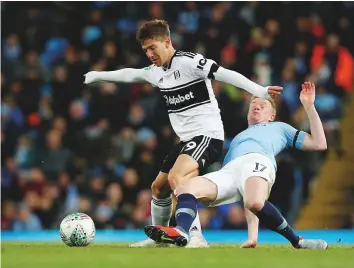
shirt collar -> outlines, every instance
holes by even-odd
[[[177,50],[175,50],[175,51],[171,58],[167,67],[168,68],[164,68],[163,66],[164,71],[166,71],[170,69],[172,64],[173,59],[175,56],[177,52]]]

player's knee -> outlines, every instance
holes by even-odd
[[[255,213],[259,212],[264,206],[264,201],[260,200],[245,200],[244,205],[244,207],[251,211]]]
[[[155,181],[154,181],[151,186],[152,195],[156,198],[161,199],[169,197],[171,193],[171,189],[168,187],[164,187],[160,184]]]
[[[157,198],[159,197],[160,193],[160,188],[156,182],[157,181],[154,181],[151,186],[152,195]]]
[[[170,172],[168,176],[168,181],[170,186],[174,191],[180,184],[180,182],[182,177],[177,174],[173,172]]]

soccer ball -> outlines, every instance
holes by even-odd
[[[63,242],[67,245],[71,247],[83,247],[88,245],[94,240],[95,234],[95,226],[93,220],[87,215],[83,213],[72,213],[65,217],[62,221],[60,225],[60,235]]]

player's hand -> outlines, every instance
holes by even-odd
[[[268,86],[267,89],[268,94],[272,97],[276,96],[281,94],[281,92],[283,89],[283,87],[277,86]]]
[[[97,81],[98,75],[99,72],[95,71],[91,71],[89,72],[85,74],[84,73],[85,81],[84,79],[84,84],[89,84]]]
[[[314,104],[315,98],[315,86],[313,83],[309,82],[304,82],[302,85],[302,90],[300,93],[300,100],[304,107],[305,106],[310,106]]]
[[[246,241],[241,245],[241,248],[255,248],[257,246],[257,242],[256,240],[252,240],[250,239]]]

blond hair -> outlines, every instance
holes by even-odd
[[[267,99],[270,103],[274,111],[274,116],[276,116],[277,108],[275,100],[271,97],[272,98],[267,98],[266,101]],[[252,101],[260,97],[255,96],[252,96],[250,102],[251,104],[252,102]]]

